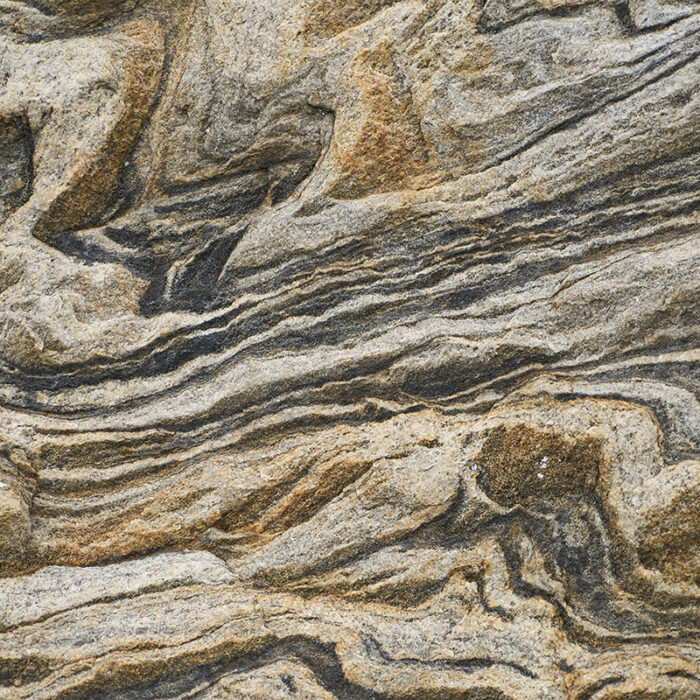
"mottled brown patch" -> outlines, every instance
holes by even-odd
[[[399,0],[344,0],[340,2],[329,2],[325,0],[314,0],[309,11],[307,20],[304,27],[304,33],[315,35],[321,38],[327,38],[346,30],[351,27],[366,21],[379,11],[396,3]]]
[[[688,493],[684,491],[668,506],[657,511],[641,531],[639,540],[644,543],[639,550],[640,561],[645,567],[658,570],[671,579],[692,582],[700,585],[700,511],[697,491]]]
[[[39,238],[45,237],[56,231],[73,228],[90,221],[105,205],[118,180],[119,174],[125,158],[138,137],[140,128],[154,99],[164,57],[163,30],[158,22],[137,20],[121,26],[118,32],[129,39],[129,55],[121,100],[122,115],[105,141],[99,152],[94,153],[87,150],[76,157],[81,166],[71,177],[67,187],[52,201],[48,210],[37,223],[34,233]],[[79,119],[84,116],[76,112],[74,118]]]
[[[503,506],[528,505],[546,495],[563,496],[573,493],[591,492],[595,489],[602,457],[599,441],[588,437],[575,439],[552,432],[537,430],[525,425],[511,427],[498,427],[491,432],[485,442],[478,464],[480,471],[478,483],[490,497]]]
[[[331,193],[335,196],[352,198],[369,194],[405,188],[426,171],[429,159],[429,152],[421,130],[419,119],[413,107],[411,94],[399,84],[389,48],[385,46],[372,52],[366,51],[359,54],[350,71],[356,78],[359,86],[358,103],[362,108],[348,117],[348,128],[338,133],[333,148],[343,174]]]

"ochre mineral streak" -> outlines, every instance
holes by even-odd
[[[700,10],[689,0],[0,0],[0,700],[322,699],[332,700],[700,700],[700,235]]]

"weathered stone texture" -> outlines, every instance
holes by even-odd
[[[700,414],[699,387],[700,13],[695,3],[657,0],[0,0],[0,700],[196,698],[611,700],[700,698]]]

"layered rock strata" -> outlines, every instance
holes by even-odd
[[[188,0],[0,0],[0,698],[249,698],[605,700],[700,698],[700,404],[698,397],[700,130],[700,13],[694,3],[656,0],[345,0]]]

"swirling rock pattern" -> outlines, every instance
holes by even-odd
[[[698,399],[700,132],[700,12],[690,0],[610,0],[0,0],[0,698],[229,698],[609,700],[700,698],[700,403]]]

